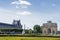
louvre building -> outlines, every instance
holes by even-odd
[[[0,23],[0,34],[21,34],[22,32],[22,26],[20,22],[20,20],[13,20],[13,23],[11,24],[4,23]]]

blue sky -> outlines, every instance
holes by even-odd
[[[60,30],[60,0],[0,0],[0,22],[8,23],[12,23],[12,22],[15,18],[16,20],[20,19],[23,26],[25,23],[26,29],[30,29],[31,28],[32,29],[35,24],[42,25],[43,23],[47,23],[45,22],[52,20],[50,21],[54,22],[58,24],[58,30]]]

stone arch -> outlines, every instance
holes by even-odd
[[[48,34],[51,33],[51,30],[52,29],[48,28]]]
[[[55,34],[55,33],[54,29],[52,33]]]
[[[44,34],[46,34],[46,30],[44,30]]]

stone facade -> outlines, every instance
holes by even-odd
[[[48,21],[48,22],[43,24],[42,29],[42,33],[45,34],[56,34],[57,32],[57,24],[55,23],[50,22],[52,21]]]
[[[0,34],[22,34],[22,29],[23,31],[22,26],[20,22],[20,20],[13,20],[13,23],[11,24],[4,23],[0,23]]]

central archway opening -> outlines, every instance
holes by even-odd
[[[51,33],[51,29],[49,27],[48,32],[48,34]]]

